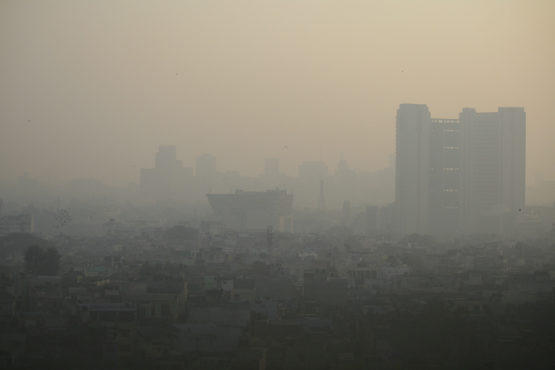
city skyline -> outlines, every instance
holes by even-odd
[[[555,363],[555,124],[555,0],[93,0],[0,0],[0,369],[172,369],[176,370],[551,369]]]

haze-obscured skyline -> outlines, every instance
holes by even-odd
[[[235,169],[247,174],[261,173],[264,157],[279,157],[282,171],[293,174],[302,160],[324,160],[332,169],[342,156],[356,169],[373,170],[386,166],[395,148],[395,110],[400,102],[427,103],[434,117],[456,117],[463,107],[474,107],[481,111],[496,111],[498,106],[523,106],[527,113],[527,178],[555,179],[554,112],[551,106],[555,98],[555,24],[552,19],[555,3],[551,1],[311,1],[229,2],[204,0],[155,2],[143,1],[3,1],[0,6],[0,171],[5,180],[27,173],[54,178],[95,177],[114,183],[137,181],[139,167],[150,167],[158,144],[175,144],[184,166],[193,166],[196,155],[209,152],[216,156],[221,170]]]

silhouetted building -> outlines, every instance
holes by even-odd
[[[141,191],[146,195],[153,197],[158,200],[175,199],[183,199],[188,183],[192,176],[192,168],[183,168],[182,162],[176,159],[176,146],[160,146],[155,158],[155,167],[148,169],[141,169],[140,178]]]
[[[356,172],[352,169],[349,166],[346,160],[342,159],[338,162],[338,164],[335,172],[335,176],[344,180],[352,180],[355,176],[356,178]]]
[[[525,112],[523,108],[510,108],[500,107],[497,112],[479,113],[470,108],[464,108],[459,118],[462,131],[462,187],[464,202],[463,210],[466,230],[483,233],[489,232],[504,233],[511,231],[514,227],[516,221],[525,204]]]
[[[208,194],[207,196],[211,206],[218,218],[225,226],[239,230],[267,230],[269,225],[275,230],[286,232],[293,232],[293,215],[292,211],[293,195],[288,193],[284,190],[270,190],[263,192],[255,192],[238,190],[234,193],[228,194]]]
[[[460,125],[458,119],[431,119],[431,147],[429,207],[429,232],[436,235],[440,234],[451,235],[461,232],[462,203],[461,190],[461,138]]]
[[[431,119],[427,106],[419,104],[401,104],[397,112],[396,205],[396,230],[403,234],[418,233],[422,234],[451,235],[462,233],[493,233],[502,234],[511,232],[524,206],[525,180],[525,113],[523,108],[499,108],[498,112],[478,113],[474,109],[464,108],[457,119]]]
[[[420,233],[429,233],[430,180],[431,162],[431,117],[427,106],[422,104],[401,104],[397,111],[396,132],[396,201],[398,231],[403,234]]]

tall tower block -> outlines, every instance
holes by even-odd
[[[429,204],[430,172],[431,167],[430,154],[431,142],[430,144],[431,117],[427,106],[422,104],[401,104],[397,110],[396,129],[396,189],[395,202],[397,231],[403,234],[419,233],[424,234],[429,232]]]

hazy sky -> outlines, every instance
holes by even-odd
[[[342,155],[355,169],[370,170],[385,167],[394,150],[395,112],[399,102],[427,103],[434,117],[456,117],[463,106],[475,107],[480,111],[496,111],[498,106],[524,106],[527,112],[527,178],[555,179],[555,0],[317,0],[245,1],[236,0],[158,1],[77,0],[53,1],[0,0],[0,176],[8,179],[25,173],[57,179],[92,176],[115,182],[137,181],[139,167],[151,167],[158,144],[175,144],[185,165],[193,166],[195,156],[208,152],[216,155],[221,170],[237,169],[246,174],[261,173],[264,157],[280,157],[283,171],[295,174],[299,160],[325,160],[332,170]]]

